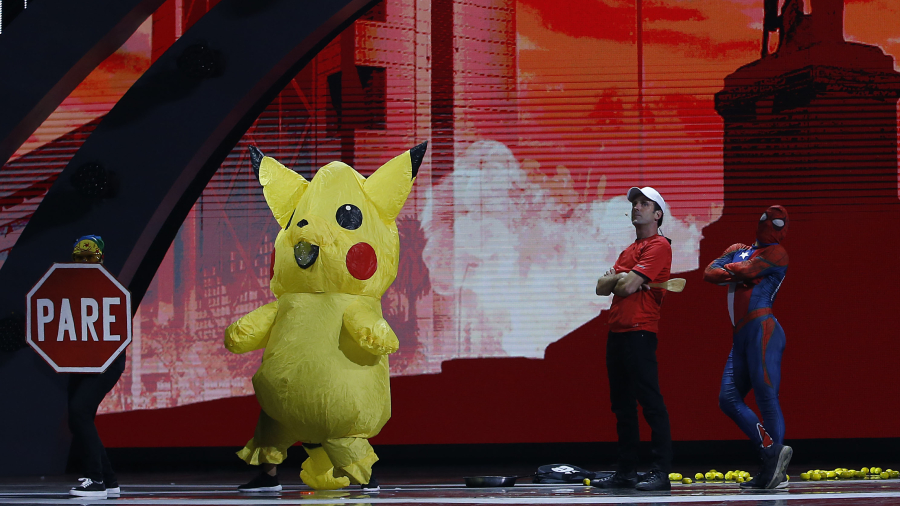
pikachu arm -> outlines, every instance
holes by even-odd
[[[225,332],[224,346],[231,352],[238,354],[264,348],[268,342],[269,334],[277,313],[278,304],[277,300],[258,308],[242,317],[228,327]]]
[[[399,348],[399,341],[396,335],[387,322],[375,309],[358,298],[345,309],[343,316],[343,323],[350,336],[365,350],[374,355],[386,355],[396,352]]]

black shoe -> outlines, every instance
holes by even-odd
[[[107,497],[107,489],[102,481],[94,481],[89,478],[79,478],[80,484],[70,489],[69,494],[73,496],[84,497],[95,497],[103,498]]]
[[[754,478],[749,481],[740,484],[740,488],[751,489],[768,489],[783,488],[787,486],[786,471],[792,456],[792,449],[788,446],[784,446],[774,455],[770,457],[763,457],[763,463],[759,472]]]
[[[262,472],[249,482],[238,487],[239,492],[276,492],[282,490],[282,486],[279,484],[277,476],[272,476],[264,472]]]
[[[764,474],[761,470],[756,476],[749,480],[739,484],[740,488],[745,489],[760,489],[765,488],[760,485],[761,481],[761,476]]]
[[[600,478],[594,479],[590,481],[591,486],[607,489],[622,489],[626,488],[633,489],[637,483],[637,477],[635,473],[628,474],[615,472]]]
[[[786,474],[789,463],[792,457],[792,448],[788,446],[782,446],[776,457],[772,459],[776,462],[773,467],[774,471],[768,482],[766,483],[764,488],[769,489],[776,489],[780,484],[786,480]]]
[[[666,474],[661,471],[654,469],[649,472],[642,480],[635,485],[634,489],[641,491],[667,491],[671,490],[671,484]]]
[[[121,492],[119,485],[115,477],[104,476],[104,483],[106,487],[108,497],[109,496],[119,496]]]
[[[758,468],[756,475],[752,479],[743,482],[739,484],[740,488],[745,489],[760,489],[765,488],[760,485],[762,477],[766,475],[766,459],[763,457],[761,457],[761,461]]]
[[[371,476],[369,482],[366,484],[361,484],[360,487],[362,492],[371,493],[375,493],[380,491],[380,486],[378,480]]]

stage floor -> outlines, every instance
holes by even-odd
[[[313,491],[301,484],[294,469],[285,469],[280,475],[284,490],[278,493],[243,494],[236,491],[236,485],[251,479],[254,472],[166,473],[124,474],[120,475],[121,496],[107,499],[70,498],[67,490],[77,482],[77,476],[60,476],[40,478],[0,478],[0,504],[41,505],[117,503],[121,505],[197,506],[238,505],[272,506],[333,504],[337,505],[416,504],[530,505],[545,504],[632,504],[655,505],[673,504],[746,505],[842,505],[900,505],[900,480],[801,482],[796,477],[800,471],[791,472],[795,479],[787,489],[768,491],[742,491],[735,483],[675,484],[669,493],[642,493],[634,491],[607,491],[581,485],[559,485],[531,484],[529,478],[519,479],[514,487],[477,489],[464,486],[461,469],[419,469],[386,469],[378,473],[382,489],[376,493],[362,493],[358,488],[335,491]]]

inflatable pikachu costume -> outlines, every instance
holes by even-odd
[[[301,479],[313,489],[335,489],[355,484],[368,484],[377,457],[367,439],[378,434],[391,415],[388,355],[398,350],[399,340],[382,316],[381,297],[394,280],[398,271],[399,237],[395,221],[406,200],[427,147],[425,142],[385,163],[367,179],[344,163],[334,161],[321,168],[310,181],[251,147],[252,159],[269,206],[282,229],[275,240],[274,275],[269,285],[277,300],[252,311],[226,329],[225,347],[237,354],[265,348],[261,364],[252,381],[262,411],[254,435],[238,455],[249,464],[280,464],[289,447],[300,440],[309,456],[302,465]]]

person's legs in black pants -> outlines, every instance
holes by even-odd
[[[639,432],[636,395],[634,390],[630,362],[629,338],[631,333],[608,333],[606,361],[609,383],[611,407],[617,421],[618,449],[618,457],[617,473],[627,476],[635,476],[638,460]]]
[[[107,479],[115,480],[115,476],[94,422],[97,410],[105,396],[116,384],[125,368],[125,353],[123,352],[102,374],[71,374],[68,387],[68,423],[73,436],[73,447],[81,451],[83,476],[97,482]]]
[[[667,474],[671,471],[672,451],[669,417],[659,386],[658,367],[656,356],[657,340],[655,333],[643,331],[629,332],[629,337],[628,341],[630,350],[628,367],[633,374],[633,380],[636,397],[642,408],[643,415],[651,429],[651,451],[653,459],[652,468]]]

